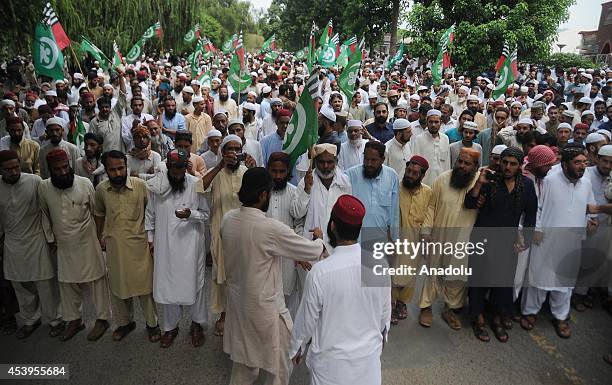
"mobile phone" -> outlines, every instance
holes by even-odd
[[[496,176],[494,171],[490,170],[487,170],[485,174],[486,179],[491,181],[494,180],[495,180]]]

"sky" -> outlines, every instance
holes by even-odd
[[[563,52],[577,52],[576,47],[580,42],[579,31],[594,30],[598,27],[601,10],[601,4],[608,0],[577,0],[575,5],[569,8],[570,16],[568,21],[559,26],[559,34],[557,42],[566,44],[567,46],[563,48]],[[272,0],[248,0],[257,8],[268,8]],[[555,51],[559,48],[554,46]]]

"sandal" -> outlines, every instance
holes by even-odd
[[[487,331],[486,332],[484,318],[485,317],[479,316],[479,319],[473,322],[472,325],[472,329],[476,338],[483,342],[489,342],[490,338]]]
[[[564,320],[560,320],[553,318],[553,324],[555,327],[556,332],[558,336],[564,339],[567,339],[571,337],[571,329],[568,321]]]
[[[511,318],[505,316],[501,318],[501,325],[507,330],[511,330],[513,327],[513,323]]]
[[[407,305],[401,301],[397,300],[396,305],[396,309],[398,318],[401,320],[406,319],[408,316]]]
[[[30,325],[25,325],[20,328],[16,335],[17,340],[18,339],[24,339],[30,336],[41,324],[41,320],[39,318],[34,324]]]
[[[584,296],[576,294],[571,298],[571,305],[576,311],[580,312],[584,312],[586,309],[586,307],[584,303]]]
[[[117,327],[113,333],[112,334],[112,339],[115,341],[120,341],[136,328],[136,323],[133,321],[126,325]]]
[[[225,315],[223,312],[221,316],[215,323],[215,327],[214,334],[216,336],[222,337],[224,334],[224,329]]]
[[[494,334],[498,341],[502,343],[506,343],[508,340],[509,336],[501,322],[497,323],[493,323],[492,328]]]
[[[520,320],[520,324],[523,329],[528,331],[532,330],[535,326],[536,321],[538,316],[534,315],[523,315]]]
[[[390,324],[393,325],[398,325],[399,323],[399,317],[396,309],[393,309],[391,315]]]
[[[594,297],[590,294],[586,294],[583,299],[583,303],[586,308],[593,308],[594,304]]]
[[[160,341],[161,337],[161,332],[159,326],[152,327],[146,326],[148,337],[149,342],[154,343]]]

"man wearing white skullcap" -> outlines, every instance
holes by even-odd
[[[193,113],[194,109],[194,105],[193,105],[192,101],[194,94],[194,89],[190,86],[184,86],[181,92],[181,100],[177,100],[176,105],[176,110],[185,116],[191,113]]]
[[[192,136],[192,143],[191,152],[196,153],[204,143],[206,140],[208,132],[212,129],[212,119],[205,111],[206,106],[205,99],[200,96],[196,96],[191,99],[190,104],[193,110],[193,111],[185,116],[185,127],[187,131],[191,132]],[[182,92],[186,95],[190,95],[184,89],[188,87],[184,87]]]
[[[462,138],[462,140],[450,144],[451,164],[454,165],[457,159],[462,148],[471,148],[477,150],[480,154],[479,164],[482,164],[483,156],[483,151],[481,146],[479,143],[475,143],[474,141],[479,132],[478,127],[475,122],[469,121],[465,121],[459,132]]]
[[[346,170],[353,166],[363,163],[363,153],[365,145],[368,141],[362,137],[364,129],[361,121],[354,119],[347,122],[347,130],[348,140],[341,145],[341,150],[338,157],[338,165],[341,169]]]
[[[220,145],[223,139],[222,134],[219,130],[213,128],[208,132],[206,141],[208,150],[205,151],[201,156],[204,160],[207,169],[211,169],[217,165],[221,161],[221,156],[219,150]]]
[[[452,168],[450,157],[450,145],[448,136],[440,132],[441,118],[441,111],[434,109],[427,111],[427,130],[422,133],[411,140],[412,153],[423,157],[429,162],[429,167],[425,176],[422,182],[430,187],[436,178],[443,172]]]
[[[598,155],[599,149],[603,146],[607,144],[607,140],[605,136],[601,134],[597,133],[589,133],[586,137],[584,142],[586,146],[587,152],[587,158],[590,166],[596,166],[598,159]]]
[[[76,168],[77,161],[80,156],[80,150],[73,144],[64,140],[63,137],[66,126],[66,121],[57,117],[47,119],[45,126],[46,126],[46,134],[49,140],[40,147],[39,160],[39,167],[41,179],[46,179],[50,177],[46,156],[51,151],[59,148],[68,154],[69,163],[71,167]]]
[[[489,157],[489,163],[487,167],[492,170],[496,172],[501,171],[500,164],[501,158],[501,154],[507,147],[506,145],[502,144],[494,146]]]
[[[410,141],[412,134],[410,122],[405,119],[396,119],[393,123],[393,127],[394,137],[385,143],[385,156],[384,165],[388,166],[395,170],[398,176],[402,178],[406,167],[406,163],[412,155],[410,145]]]
[[[533,119],[526,117],[525,118],[521,118],[515,126],[509,126],[504,128],[499,131],[498,135],[508,147],[513,147],[522,148],[522,141],[525,136],[527,132],[532,131],[534,126]]]
[[[214,334],[222,337],[224,329],[226,300],[225,299],[226,282],[223,247],[220,237],[221,223],[224,215],[231,210],[239,208],[240,204],[237,195],[241,185],[243,176],[247,169],[239,160],[237,155],[242,153],[242,139],[235,135],[227,135],[220,144],[220,152],[223,159],[202,178],[202,186],[204,191],[210,191],[210,199],[211,215],[210,219],[211,231],[211,254],[213,259],[211,293],[211,313],[221,315],[214,326]],[[249,167],[254,166],[254,162],[249,162]]]
[[[457,119],[463,110],[464,111],[467,107],[467,97],[470,92],[469,88],[465,86],[460,86],[457,92],[457,100],[450,105],[453,107],[453,119]]]

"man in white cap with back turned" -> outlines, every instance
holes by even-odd
[[[439,132],[441,123],[441,111],[434,109],[427,111],[427,130],[420,135],[416,136],[412,141],[411,149],[413,154],[423,156],[429,163],[429,167],[423,181],[426,185],[431,186],[438,175],[452,168],[450,157],[450,143],[447,135]]]
[[[338,165],[342,170],[346,170],[363,162],[363,155],[365,144],[369,141],[361,137],[364,130],[360,120],[349,120],[347,123],[347,129],[348,141],[341,144],[341,150],[338,159]]]
[[[410,158],[412,154],[410,146],[410,141],[412,134],[410,122],[405,119],[396,119],[393,123],[394,138],[393,138],[385,143],[386,148],[384,165],[388,166],[395,170],[398,176],[404,174],[406,163]]]

